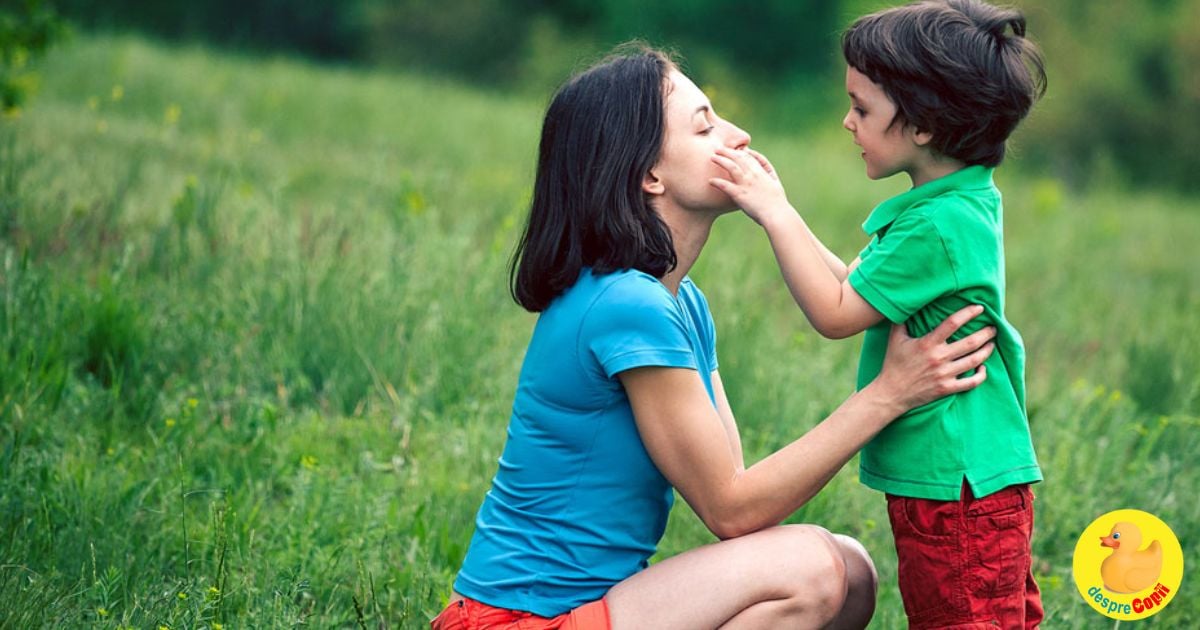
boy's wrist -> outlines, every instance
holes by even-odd
[[[799,220],[799,215],[790,203],[783,202],[762,213],[760,222],[762,226],[766,231],[770,232],[777,229],[785,228],[790,224]]]

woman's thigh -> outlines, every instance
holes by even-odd
[[[648,627],[663,629],[680,628],[717,628],[732,620],[776,615],[791,622],[792,627],[818,627],[830,621],[841,608],[846,594],[846,565],[837,542],[828,531],[812,525],[792,525],[777,527],[693,549],[655,564],[613,587],[606,596],[614,630]]]

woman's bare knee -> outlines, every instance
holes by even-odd
[[[847,569],[847,579],[852,589],[857,588],[870,592],[872,599],[877,591],[878,583],[878,575],[870,554],[858,540],[843,534],[831,534],[841,550]]]
[[[835,534],[834,538],[845,563],[847,588],[844,602],[836,617],[826,627],[833,629],[851,628],[858,629],[866,627],[873,616],[875,610],[878,580],[876,570],[868,552],[858,541],[848,536]]]
[[[837,539],[825,529],[814,525],[785,526],[789,540],[781,556],[789,559],[790,570],[785,572],[791,594],[789,598],[798,607],[830,611],[831,615],[842,608],[847,594],[847,565]]]
[[[847,565],[836,540],[830,533],[819,527],[798,525],[773,528],[686,552],[658,563],[612,588],[606,596],[614,628],[643,627],[667,628],[726,627],[818,627],[826,625],[840,614],[845,604]],[[684,610],[661,606],[669,598],[681,598],[695,603]]]

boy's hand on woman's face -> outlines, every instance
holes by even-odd
[[[779,213],[794,214],[776,171],[767,158],[760,153],[751,149],[739,150],[722,147],[718,150],[711,160],[726,170],[729,175],[727,179],[713,178],[709,183],[726,194],[749,216],[762,226]]]

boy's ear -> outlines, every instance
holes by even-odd
[[[914,126],[910,126],[909,129],[913,142],[918,146],[925,147],[932,141],[932,132],[918,129]]]
[[[646,193],[652,195],[662,195],[665,191],[665,186],[661,179],[656,175],[654,169],[650,169],[645,175],[642,182],[642,190]]]

